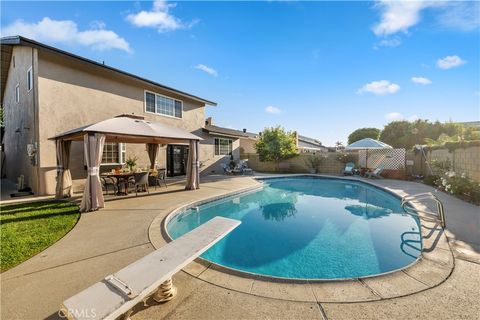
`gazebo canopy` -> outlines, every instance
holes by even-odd
[[[383,142],[373,139],[369,138],[365,138],[348,145],[344,148],[347,150],[356,150],[375,149],[393,149],[393,147]]]
[[[186,190],[194,190],[199,188],[199,165],[198,156],[199,141],[203,139],[182,129],[157,122],[146,120],[142,117],[133,115],[121,115],[94,124],[73,129],[50,138],[56,142],[57,160],[57,175],[56,198],[70,197],[72,193],[72,181],[69,166],[70,148],[72,141],[83,141],[85,158],[88,174],[80,208],[81,212],[98,210],[104,206],[104,202],[100,177],[100,171],[103,149],[105,142],[139,143],[145,143],[147,152],[153,169],[158,152],[159,144],[178,143],[189,143],[189,150],[187,164]]]
[[[168,125],[163,123],[145,120],[143,117],[132,115],[126,115],[124,114],[89,125],[66,131],[49,139],[54,140],[83,141],[85,133],[104,133],[106,142],[144,143],[165,144],[175,142],[183,142],[187,143],[191,140],[204,140],[193,134],[179,128]]]

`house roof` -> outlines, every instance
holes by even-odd
[[[130,73],[102,64],[97,62],[71,53],[33,40],[20,36],[11,36],[9,37],[4,37],[0,38],[1,54],[2,52],[1,64],[2,70],[8,70],[11,58],[12,48],[14,46],[27,46],[54,53],[94,66],[99,67],[111,72],[128,77],[141,82],[158,87],[162,89],[199,102],[212,106],[216,106],[217,103],[176,89]],[[6,84],[7,72],[2,72],[1,81],[1,98],[3,102],[4,89]]]
[[[476,127],[480,127],[480,121],[471,121],[467,122],[462,122],[460,123],[466,126]]]
[[[205,125],[205,128],[202,130],[211,134],[217,134],[229,136],[234,137],[255,138],[259,135],[253,133],[241,131],[242,130],[238,130],[226,128],[213,125]]]
[[[325,148],[319,140],[301,135],[298,135],[298,145],[299,147],[308,148],[315,148],[319,149],[321,148]]]

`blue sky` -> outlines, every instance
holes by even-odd
[[[15,2],[1,1],[1,19],[2,35],[20,34],[106,64],[218,102],[218,107],[207,107],[207,115],[213,116],[217,125],[257,132],[268,126],[279,125],[320,140],[328,146],[339,140],[345,142],[349,133],[359,127],[382,127],[391,120],[418,118],[445,121],[471,121],[480,119],[480,2],[382,2],[162,2]]]

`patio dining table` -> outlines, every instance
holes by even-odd
[[[124,172],[120,173],[110,173],[102,174],[102,177],[112,177],[116,178],[117,190],[116,196],[128,195],[128,182],[129,178],[134,176],[136,172]],[[125,182],[124,189],[125,190],[121,191],[121,186],[123,182]]]

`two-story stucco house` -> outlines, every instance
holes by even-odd
[[[216,165],[231,153],[236,153],[232,145],[219,147],[220,138],[204,131],[206,106],[216,106],[214,102],[105,65],[23,37],[17,36],[1,38],[1,100],[4,111],[5,132],[4,139],[5,165],[3,174],[10,180],[15,181],[23,174],[26,186],[31,187],[36,194],[51,194],[55,193],[56,163],[55,142],[48,139],[57,134],[71,129],[90,124],[122,114],[132,114],[180,128],[203,138],[200,145],[199,156],[201,162],[207,164],[209,173],[218,169]],[[124,164],[128,157],[138,157],[137,165],[147,167],[149,162],[144,145],[107,143],[104,148],[101,170],[110,170],[114,167]],[[161,145],[157,160],[158,166],[166,168],[169,176],[185,174],[185,161],[188,151],[188,145]],[[71,153],[71,171],[74,190],[81,191],[86,174],[82,143],[73,143]]]

